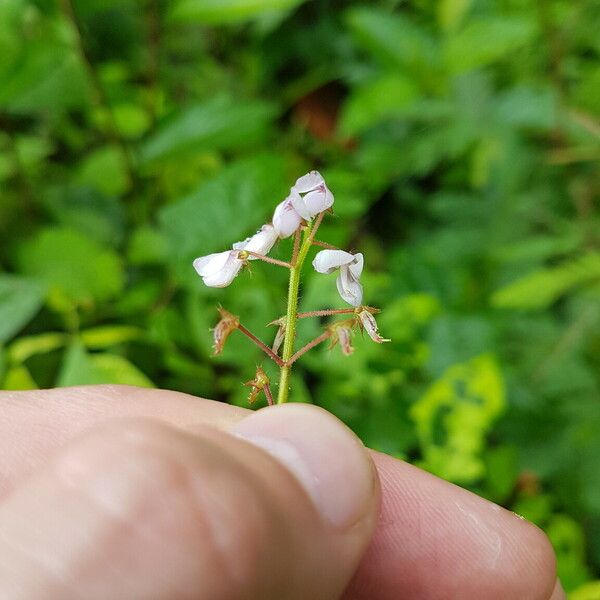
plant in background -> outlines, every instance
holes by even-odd
[[[231,249],[197,258],[192,265],[209,287],[227,287],[244,267],[249,267],[249,261],[259,260],[288,269],[290,274],[289,279],[286,314],[270,323],[278,327],[273,344],[268,346],[242,324],[239,317],[219,307],[221,319],[213,330],[215,355],[221,352],[229,335],[236,330],[244,334],[281,368],[277,404],[288,401],[290,375],[293,364],[309,350],[326,341],[330,341],[330,349],[339,344],[344,356],[353,353],[352,335],[358,329],[366,332],[375,343],[390,341],[380,336],[374,315],[380,310],[363,304],[363,290],[360,280],[364,262],[362,253],[351,254],[314,238],[326,213],[331,211],[335,198],[318,171],[312,171],[298,179],[287,197],[275,209],[271,223],[265,224],[252,236],[241,242],[234,243]],[[297,312],[302,268],[312,246],[324,248],[317,253],[313,261],[313,266],[317,272],[325,274],[338,273],[336,282],[340,297],[353,308],[321,309],[303,313]],[[324,317],[349,314],[345,319],[326,324],[322,333],[295,351],[296,323],[299,318]],[[270,405],[274,403],[269,380],[262,367],[258,365],[255,378],[245,384],[252,388],[248,401],[253,402],[262,391]],[[277,241],[294,236],[292,253],[289,263],[267,256]]]

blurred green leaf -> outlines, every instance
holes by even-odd
[[[552,267],[536,271],[496,291],[491,298],[492,305],[501,308],[542,309],[551,304],[570,291],[583,285],[600,280],[600,254],[593,252],[564,263],[556,267]]]
[[[468,22],[463,29],[448,38],[444,50],[445,61],[451,71],[456,73],[484,66],[494,62],[515,51],[532,41],[535,31],[535,26],[533,20],[520,17],[487,17]]]
[[[99,376],[104,383],[131,385],[142,387],[155,387],[151,380],[129,361],[124,357],[117,355],[103,353],[92,355],[91,361]]]
[[[19,263],[24,273],[34,276],[48,285],[55,292],[75,303],[89,304],[96,300],[101,301],[114,297],[122,290],[124,283],[124,275],[122,263],[118,255],[113,250],[100,245],[76,231],[68,229],[45,229],[29,240],[20,244]]]
[[[37,389],[38,387],[27,368],[22,365],[17,365],[9,369],[6,374],[3,382],[2,389],[15,391],[22,390],[28,390]]]
[[[80,336],[81,341],[87,348],[96,349],[103,349],[134,340],[138,339],[143,335],[143,331],[135,327],[124,325],[108,325],[88,329],[81,331]]]
[[[0,344],[11,338],[31,320],[43,304],[45,296],[45,288],[38,280],[5,274],[0,274]]]
[[[53,351],[61,348],[69,342],[69,335],[59,332],[52,332],[17,338],[8,348],[8,355],[10,362],[19,364],[22,363],[34,355]]]
[[[306,0],[179,0],[174,3],[170,13],[172,19],[176,21],[205,23],[215,25],[246,21],[273,11],[290,10]]]
[[[269,132],[269,127],[276,115],[276,111],[273,104],[260,100],[242,100],[220,95],[201,104],[188,108],[162,124],[159,128],[143,145],[141,156],[143,162],[150,162],[161,159],[174,157],[185,152],[213,149],[225,150],[248,145],[265,138]]]

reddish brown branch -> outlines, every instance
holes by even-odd
[[[324,331],[321,335],[314,339],[296,352],[290,358],[287,362],[285,366],[290,366],[304,354],[310,350],[314,347],[325,341],[331,337],[331,331]]]
[[[283,360],[278,356],[265,344],[245,327],[241,323],[238,326],[239,331],[247,337],[269,356],[273,361],[281,367],[285,364]]]

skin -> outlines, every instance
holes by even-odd
[[[352,447],[352,472],[360,472],[368,492],[357,495],[352,519],[332,524],[286,465],[246,438],[228,432],[269,428],[287,407],[274,407],[248,427],[250,411],[174,392],[117,386],[96,386],[43,391],[0,393],[0,597],[22,599],[120,598],[258,600],[305,599],[383,600],[414,599],[559,600],[566,597],[556,579],[554,554],[544,532],[508,511],[403,462],[375,452]],[[319,435],[321,425],[353,445],[351,434],[336,420],[316,407],[294,405],[291,409]],[[321,502],[333,502],[335,518],[348,508],[330,492]]]

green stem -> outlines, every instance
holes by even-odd
[[[311,233],[312,229],[310,226],[304,231],[304,238],[296,260],[290,270],[286,318],[286,332],[283,347],[282,357],[284,362],[287,362],[292,356],[294,352],[294,344],[296,332],[296,321],[297,321],[300,278],[302,267],[312,243]],[[280,377],[277,404],[282,404],[288,401],[289,389],[289,382],[291,371],[291,365],[284,365],[280,371]]]

